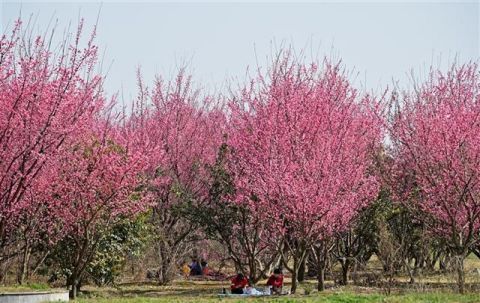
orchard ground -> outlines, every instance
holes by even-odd
[[[461,295],[450,292],[446,290],[431,292],[417,293],[412,290],[399,293],[392,294],[388,296],[382,293],[381,289],[365,288],[351,286],[335,288],[331,288],[320,294],[316,292],[309,295],[298,294],[294,295],[277,297],[239,298],[222,298],[217,295],[219,285],[214,283],[202,284],[204,283],[194,283],[190,284],[180,283],[176,283],[169,288],[149,287],[133,287],[112,292],[106,292],[105,290],[93,291],[87,295],[81,296],[76,300],[80,303],[137,303],[144,302],[149,303],[184,302],[195,302],[197,303],[206,302],[280,302],[286,303],[288,302],[480,302],[480,294],[472,293]]]
[[[182,277],[174,281],[171,285],[161,286],[154,282],[128,282],[124,281],[114,286],[100,287],[88,285],[82,288],[82,292],[75,302],[84,303],[144,303],[189,302],[201,303],[206,302],[307,302],[458,302],[480,302],[480,259],[471,254],[465,261],[467,293],[463,295],[457,294],[454,274],[433,274],[425,276],[418,275],[415,285],[409,284],[407,276],[397,276],[390,295],[387,295],[385,285],[381,286],[382,281],[373,281],[378,284],[374,286],[365,286],[353,285],[351,280],[349,286],[336,286],[332,280],[327,280],[327,289],[320,293],[316,291],[316,281],[311,278],[301,283],[297,294],[284,296],[238,298],[233,297],[225,298],[218,295],[223,288],[229,288],[229,281],[184,280]],[[45,283],[33,283],[28,285],[8,287],[0,287],[0,293],[11,291],[44,291],[50,289]],[[367,275],[380,271],[380,263],[373,257],[364,273],[359,273],[360,280]],[[260,281],[257,287],[262,288],[266,281]],[[290,279],[286,278],[286,290],[290,285]]]

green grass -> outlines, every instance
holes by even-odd
[[[393,295],[386,296],[380,287],[353,286],[343,287],[334,286],[333,281],[327,281],[327,291],[320,293],[315,291],[309,295],[303,295],[305,290],[311,290],[316,288],[316,280],[309,280],[299,285],[298,295],[276,297],[244,298],[222,298],[217,295],[223,287],[229,288],[229,281],[218,281],[176,280],[172,285],[160,286],[153,282],[125,283],[112,287],[103,287],[87,286],[82,289],[82,293],[77,301],[79,303],[153,303],[182,302],[199,303],[222,302],[228,303],[245,302],[251,303],[262,302],[275,302],[279,303],[296,302],[312,303],[317,302],[354,302],[365,303],[370,302],[397,303],[476,302],[480,303],[480,293],[472,293],[480,288],[480,276],[477,269],[480,269],[480,260],[471,254],[465,262],[466,280],[473,287],[467,288],[471,293],[461,295],[454,293],[455,283],[455,278],[453,274],[443,274],[439,273],[422,276],[418,276],[416,284],[409,285],[407,276],[395,277],[400,284],[392,289]],[[31,283],[22,286],[0,287],[0,292],[38,291],[49,290],[49,285],[40,283]],[[379,266],[374,257],[369,268],[372,272]],[[286,290],[290,279],[286,278]],[[265,285],[265,281],[261,281],[258,285]]]
[[[177,296],[143,297],[115,298],[81,298],[76,301],[80,303],[165,303],[170,302],[174,303],[179,302],[202,303],[217,302],[235,303],[238,302],[249,302],[253,303],[260,302],[267,302],[286,303],[295,302],[312,303],[316,302],[337,303],[361,303],[374,302],[397,303],[406,303],[463,302],[480,302],[480,294],[469,294],[463,295],[447,293],[426,293],[418,294],[414,293],[401,295],[394,295],[388,296],[380,294],[357,294],[347,292],[343,293],[330,293],[305,296],[264,297],[260,298],[220,298],[216,296]]]
[[[77,300],[78,303],[157,303],[178,302],[200,303],[223,302],[227,303],[246,302],[250,303],[271,302],[283,303],[294,302],[302,302],[306,303],[321,302],[337,303],[341,302],[350,303],[356,302],[363,303],[372,302],[395,303],[466,302],[480,302],[480,293],[468,293],[464,295],[455,294],[450,288],[421,292],[417,292],[413,289],[398,289],[390,296],[385,295],[380,288],[352,286],[336,287],[331,287],[320,293],[316,291],[309,295],[303,295],[305,286],[303,283],[298,290],[298,294],[275,297],[219,297],[218,293],[225,286],[223,282],[216,281],[175,281],[171,286],[161,286],[146,283],[122,285],[117,288],[99,288],[93,287],[87,288]]]
[[[46,290],[50,289],[49,285],[44,283],[30,283],[26,286],[33,290]]]
[[[45,283],[29,283],[27,284],[22,285],[4,286],[0,286],[0,293],[9,292],[24,292],[37,291],[41,291],[50,290],[51,289],[49,285]]]
[[[383,294],[379,288],[356,287],[352,286],[331,288],[321,293],[315,292],[309,295],[302,295],[303,289],[299,289],[300,294],[276,297],[250,297],[244,298],[226,297],[219,297],[217,294],[223,286],[223,282],[187,281],[176,281],[172,286],[161,286],[147,283],[127,285],[123,285],[117,288],[107,287],[100,288],[94,287],[86,287],[84,291],[76,301],[78,303],[165,303],[169,302],[176,303],[184,302],[191,303],[209,303],[216,302],[235,303],[239,302],[256,303],[266,302],[287,303],[293,302],[308,303],[320,302],[333,303],[367,303],[371,302],[394,303],[413,303],[470,302],[480,302],[480,293],[469,293],[462,296],[447,289],[420,293],[413,290],[403,290],[404,293],[396,293],[389,296]],[[5,288],[0,288],[0,292],[11,291],[37,291],[50,289],[46,284],[38,283],[32,283],[27,285]]]

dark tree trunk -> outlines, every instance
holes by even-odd
[[[80,285],[78,277],[75,276],[70,278],[70,286],[69,297],[74,300],[77,298],[78,294],[80,291]]]
[[[298,255],[294,257],[293,269],[290,270],[292,274],[292,277],[291,294],[295,294],[297,290],[298,284],[298,275],[301,263],[302,263],[305,258],[305,252],[299,251],[297,251]]]
[[[291,294],[295,294],[297,289],[298,283],[298,268],[294,268],[293,272],[292,273],[292,281],[291,290]]]
[[[342,277],[340,283],[342,285],[347,285],[348,283],[348,275],[351,265],[351,260],[348,258],[344,258],[339,260],[341,265],[342,273]]]
[[[324,291],[325,289],[325,271],[323,266],[322,268],[318,268],[317,273],[317,282],[318,282],[317,286],[317,290],[320,291]]]
[[[329,250],[327,247],[328,243],[321,241],[321,242],[313,246],[311,251],[311,255],[315,261],[315,265],[317,281],[317,291],[321,291],[325,290],[325,269],[326,269]]]
[[[350,267],[350,260],[348,259],[346,259],[344,263],[342,265],[342,276],[341,285],[347,285],[348,283],[348,275]]]
[[[308,257],[307,255],[300,264],[298,272],[298,280],[299,282],[303,282],[305,279],[306,265],[306,261]]]

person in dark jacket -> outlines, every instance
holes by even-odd
[[[195,276],[202,275],[202,268],[200,263],[195,259],[193,259],[193,260],[189,267],[190,267],[190,274],[191,276]]]

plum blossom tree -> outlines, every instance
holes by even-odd
[[[146,167],[146,156],[142,150],[133,145],[133,141],[130,132],[109,119],[99,118],[91,132],[87,132],[73,144],[69,146],[68,152],[62,157],[58,159],[59,171],[59,176],[52,186],[50,199],[58,206],[51,210],[51,214],[60,219],[63,229],[64,236],[61,241],[67,245],[59,245],[58,259],[67,279],[67,286],[71,286],[71,295],[74,299],[83,281],[86,269],[95,256],[99,244],[105,236],[110,234],[118,223],[123,223],[125,219],[133,218],[147,209],[151,201],[142,190],[143,178],[143,172]]]
[[[358,210],[374,198],[378,192],[379,186],[375,176],[368,171],[372,163],[371,152],[379,146],[381,138],[381,124],[375,113],[376,102],[369,95],[359,98],[356,90],[351,87],[340,65],[325,61],[322,69],[315,64],[305,65],[281,54],[268,72],[268,76],[259,75],[231,101],[231,128],[228,144],[232,149],[231,169],[235,181],[237,202],[249,206],[251,210],[262,214],[275,234],[282,238],[279,252],[283,254],[284,265],[292,274],[292,294],[296,291],[298,270],[311,246],[319,239],[324,239],[345,228]],[[287,262],[287,252],[294,262]]]
[[[415,89],[415,94],[406,94],[394,112],[391,124],[392,154],[396,162],[394,169],[397,179],[396,186],[397,192],[406,205],[413,207],[423,215],[421,219],[428,227],[430,232],[445,239],[451,251],[456,255],[459,291],[464,292],[464,277],[463,262],[470,247],[479,241],[480,215],[480,202],[479,198],[480,186],[480,74],[476,64],[467,64],[460,66],[453,66],[448,72],[432,71],[427,81]]]
[[[229,147],[225,143],[220,146],[215,164],[209,168],[210,172],[210,177],[208,181],[209,191],[208,198],[201,203],[188,208],[185,215],[203,230],[206,237],[221,244],[225,249],[229,259],[233,261],[236,271],[244,273],[253,284],[264,278],[273,268],[278,263],[279,255],[273,242],[270,234],[262,215],[250,211],[248,207],[236,203],[232,199],[235,195],[234,182],[228,169]]]
[[[147,189],[153,197],[155,204],[153,208],[152,221],[156,235],[155,242],[159,265],[157,278],[162,285],[170,282],[174,275],[178,262],[184,262],[192,253],[192,241],[199,238],[199,228],[183,215],[185,209],[201,203],[208,198],[208,181],[210,177],[208,166],[214,164],[219,147],[222,143],[225,130],[225,115],[210,96],[203,96],[201,90],[195,89],[191,77],[187,75],[185,69],[181,69],[174,80],[166,82],[158,77],[151,92],[139,79],[139,95],[129,127],[136,133],[137,144],[143,148],[145,154],[148,154],[148,164],[144,174],[148,180]]]
[[[80,23],[71,43],[65,39],[54,52],[51,48],[51,40],[32,36],[28,28],[22,27],[22,23],[18,20],[11,34],[0,37],[0,202],[0,263],[23,252],[26,257],[36,241],[43,234],[54,229],[43,216],[49,207],[44,201],[40,205],[38,197],[47,190],[56,173],[54,169],[57,156],[63,153],[66,146],[93,123],[91,117],[101,109],[104,100],[101,89],[103,78],[94,72],[97,56],[97,47],[93,44],[94,32],[83,49],[80,45],[83,22]],[[54,235],[46,235],[53,241]]]

